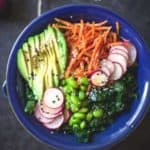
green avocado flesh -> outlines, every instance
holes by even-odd
[[[32,90],[36,98],[36,99],[41,100],[43,96],[43,92],[48,88],[53,87],[58,87],[60,78],[64,75],[65,67],[66,69],[67,55],[67,48],[65,39],[63,35],[59,29],[55,29],[50,26],[49,25],[47,29],[46,29],[41,33],[34,36],[29,37],[27,40],[18,51],[17,56],[17,66],[19,71],[21,75],[27,82],[29,86]]]

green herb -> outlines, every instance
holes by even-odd
[[[132,66],[134,67],[129,68],[127,73],[119,80],[117,81],[113,84],[107,87],[99,88],[93,88],[89,93],[87,97],[84,101],[80,101],[82,102],[80,107],[82,107],[77,111],[73,111],[73,114],[69,121],[70,123],[69,125],[65,124],[62,130],[68,133],[74,133],[76,136],[79,142],[85,143],[91,141],[92,136],[95,132],[99,132],[105,130],[105,128],[115,120],[115,118],[123,112],[128,110],[133,99],[134,100],[137,96],[136,75],[136,66]],[[86,107],[86,112],[82,112],[81,110],[84,110]],[[85,103],[86,101],[86,105],[84,107],[83,103]],[[69,97],[68,101],[71,98]]]
[[[32,91],[26,83],[25,85],[25,103],[24,112],[31,114],[33,113],[35,106],[35,105],[37,101],[37,100],[35,96]]]

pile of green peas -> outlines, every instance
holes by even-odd
[[[92,120],[93,116],[95,118],[100,118],[103,114],[103,110],[99,108],[98,109],[90,110],[89,103],[87,99],[87,95],[86,95],[88,84],[89,86],[89,81],[87,77],[83,77],[78,80],[80,81],[77,81],[74,77],[70,77],[62,81],[63,89],[65,97],[65,108],[71,111],[72,113],[72,115],[69,120],[69,125],[73,127],[74,128],[78,128],[83,129],[87,127],[87,122]]]
[[[89,84],[88,78],[84,77],[80,78],[80,79],[78,82],[74,77],[70,77],[64,80],[63,81],[63,89],[65,96],[65,101],[66,99],[65,103],[66,109],[73,111],[71,112],[75,112],[79,111],[79,110],[82,105],[86,105],[86,91]]]

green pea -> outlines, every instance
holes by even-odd
[[[91,121],[92,117],[93,117],[92,112],[89,112],[86,117],[87,121]]]
[[[65,93],[71,93],[73,89],[71,88],[73,87],[71,87],[67,85],[63,88],[63,89]]]
[[[67,101],[71,101],[71,96],[70,95],[66,95],[66,99]]]
[[[81,100],[85,100],[86,96],[86,95],[84,91],[79,91],[79,99]]]
[[[66,82],[67,82],[67,84],[76,89],[77,87],[78,89],[78,84],[76,80],[72,77],[71,77],[69,78],[68,78]]]
[[[86,122],[84,121],[83,120],[80,124],[80,128],[83,129],[86,127]]]
[[[80,90],[85,91],[86,91],[87,88],[85,86],[81,85],[80,88]]]
[[[80,120],[78,119],[72,119],[72,124],[76,124],[80,122]]]
[[[74,124],[72,122],[73,118],[72,116],[69,121],[69,125],[72,126]]]
[[[80,82],[82,85],[86,85],[86,87],[89,83],[89,81],[87,77],[82,77],[81,79],[80,77]]]
[[[76,124],[71,125],[73,126],[73,129],[78,129],[80,127],[78,126],[80,125]]]
[[[75,112],[73,116],[76,118],[80,119],[84,119],[85,118],[85,114],[78,112],[76,114]]]
[[[79,100],[77,96],[71,95],[71,97],[70,98],[72,103],[76,105],[78,105],[78,102]]]
[[[103,110],[101,109],[96,109],[93,111],[93,115],[95,118],[99,118],[103,116]]]
[[[74,112],[74,113],[79,111],[79,109],[76,105],[72,104],[71,105],[71,111]]]
[[[82,108],[78,111],[82,113],[87,113],[88,112],[88,108]]]
[[[77,124],[81,121],[77,118],[71,117],[69,121],[69,125],[72,126],[73,124]]]

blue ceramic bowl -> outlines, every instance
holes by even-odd
[[[150,100],[150,54],[147,47],[142,39],[132,26],[123,19],[117,15],[110,11],[98,6],[92,5],[67,5],[62,7],[51,10],[32,21],[22,32],[17,39],[12,49],[8,62],[7,71],[6,86],[10,104],[16,116],[22,125],[35,137],[41,141],[45,143],[58,149],[65,150],[100,150],[108,148],[117,143],[131,133],[137,126],[143,118],[145,113],[148,109]],[[88,21],[100,21],[105,19],[109,20],[109,23],[114,26],[115,21],[119,21],[121,25],[121,34],[124,38],[128,39],[136,46],[138,53],[138,64],[139,62],[138,71],[138,89],[139,99],[135,99],[132,104],[131,109],[127,112],[118,117],[116,121],[111,125],[103,132],[95,134],[94,138],[92,143],[82,144],[77,142],[74,135],[66,135],[58,133],[52,134],[45,128],[34,119],[23,112],[23,108],[22,99],[18,90],[17,72],[16,61],[16,55],[19,48],[20,48],[24,41],[26,41],[29,36],[33,35],[42,31],[48,24],[53,22],[55,17],[63,18],[69,20],[76,22],[81,19]]]

